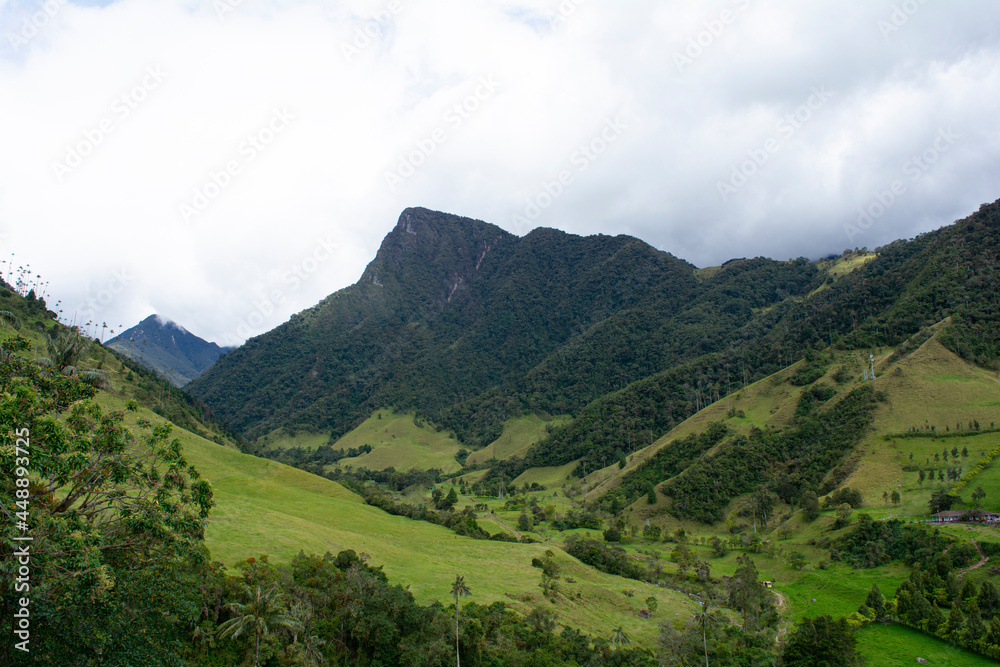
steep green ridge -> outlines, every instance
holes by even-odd
[[[920,334],[897,348],[873,349],[877,379],[862,379],[860,371],[868,357],[856,352],[836,352],[825,374],[810,385],[797,386],[812,364],[806,360],[717,402],[680,424],[669,436],[637,452],[621,470],[616,464],[574,482],[574,488],[587,491],[582,497],[606,507],[618,496],[619,514],[632,527],[648,521],[670,541],[688,542],[700,557],[711,559],[713,572],[725,572],[725,559],[706,544],[706,536],[762,554],[758,563],[763,578],[771,579],[790,607],[783,611],[791,620],[823,614],[851,615],[874,582],[890,600],[905,577],[900,575],[900,534],[864,541],[862,553],[874,553],[875,568],[858,571],[836,564],[837,536],[849,534],[862,511],[877,519],[901,516],[916,529],[926,520],[931,495],[958,489],[946,470],[962,470],[970,480],[953,508],[973,509],[972,491],[980,486],[985,491],[984,510],[1000,511],[1000,467],[976,465],[981,456],[1000,450],[1000,433],[992,430],[1000,421],[1000,376],[961,358],[940,344],[949,323],[942,322],[931,336]],[[958,638],[931,632],[874,624],[861,630],[862,650],[873,664],[899,664],[917,657],[946,657],[955,664],[987,664],[986,659],[953,647]],[[997,540],[995,528],[962,524],[940,529],[960,541],[950,546],[955,571],[973,565],[979,557],[968,536],[988,545]],[[807,493],[814,490],[820,497],[845,486],[861,492],[852,517],[839,527],[833,510],[841,500],[832,500],[828,511],[817,508],[818,518],[808,519]],[[977,587],[1000,582],[1000,574],[991,564],[967,574]],[[850,447],[837,453],[828,445],[839,440]],[[924,562],[940,555],[941,545],[929,555],[921,551]],[[723,426],[730,434],[713,448]],[[936,471],[941,477],[924,479],[920,472]],[[824,403],[815,396],[827,397],[832,387],[838,392]],[[648,502],[648,489],[655,488],[655,502]],[[717,495],[740,486],[743,493]],[[819,484],[814,473],[829,472]],[[677,538],[677,530],[684,529],[687,540]],[[951,601],[941,603],[946,618]],[[995,656],[985,645],[975,650]],[[727,456],[734,456],[727,465],[718,465]],[[773,446],[788,448],[773,455]]]
[[[545,633],[545,653],[565,650],[555,645],[557,621],[591,632],[598,646],[607,645],[608,627],[617,627],[641,647],[655,646],[657,623],[639,613],[653,601],[663,610],[682,610],[691,603],[675,592],[603,573],[544,545],[468,540],[440,527],[387,515],[337,483],[209,441],[213,427],[197,421],[192,431],[177,427],[152,409],[174,413],[171,388],[162,379],[155,399],[140,385],[147,377],[97,344],[64,370],[33,363],[32,346],[41,343],[42,329],[66,331],[36,305],[2,287],[2,354],[0,358],[4,428],[0,455],[8,472],[0,476],[4,507],[19,507],[32,532],[31,655],[22,657],[6,641],[0,648],[3,664],[242,664],[244,642],[218,632],[257,583],[275,577],[272,563],[319,564],[325,551],[328,567],[338,551],[373,562],[367,569],[384,583],[386,573],[412,591],[398,588],[394,606],[414,596],[419,603],[447,602],[456,571],[462,572],[473,594],[462,613],[474,613],[478,604],[495,621],[512,609],[522,613],[510,617],[526,634],[530,617],[543,618],[548,629],[535,627],[529,639],[492,649],[504,656],[537,651],[540,633]],[[392,635],[417,622],[411,605],[393,613],[374,602],[384,591],[367,580],[357,596],[373,603],[360,614],[347,597],[360,576],[345,563],[330,581],[311,580],[317,591],[330,596],[323,607],[291,604],[293,614],[308,609],[296,636],[273,625],[265,655],[293,656],[299,638],[326,647],[317,662],[378,664],[376,645],[392,644]],[[448,615],[438,604],[425,608],[439,619],[426,633],[420,655],[438,653],[443,665],[451,662]],[[541,599],[534,560],[551,559],[566,577],[559,600]],[[329,613],[330,619],[349,614],[359,626],[381,624],[377,642],[339,623],[310,623]],[[0,609],[11,619],[19,599],[9,584],[0,591]],[[16,563],[15,542],[6,541],[0,548],[4,563]],[[590,638],[568,631],[583,655],[593,650]],[[633,656],[646,665],[648,652],[639,648]],[[290,594],[297,588],[285,578],[278,583]],[[209,557],[225,560],[230,575]],[[351,645],[333,644],[339,632]],[[55,494],[43,490],[55,482]]]
[[[133,399],[157,414],[216,443],[236,448],[238,437],[216,419],[211,410],[188,394],[179,390],[152,370],[113,349],[79,335],[79,355],[74,361],[74,367],[81,371],[95,373],[88,381],[125,399]],[[28,340],[33,359],[44,358],[50,354],[48,347],[51,339],[70,334],[71,330],[57,321],[55,313],[46,309],[43,300],[23,297],[0,280],[0,309],[15,315],[17,329],[7,323],[3,328],[5,334],[17,334]]]
[[[864,507],[881,514],[894,511],[913,516],[926,515],[932,493],[954,489],[972,507],[971,493],[979,486],[986,490],[986,509],[1000,509],[1000,473],[994,465],[976,466],[1000,446],[1000,381],[995,372],[975,366],[941,345],[944,323],[933,336],[895,351],[875,350],[877,379],[867,381],[849,372],[867,365],[860,354],[838,353],[828,375],[801,389],[792,382],[807,365],[805,361],[714,404],[683,423],[653,445],[639,450],[622,470],[615,465],[602,472],[592,472],[577,484],[589,489],[586,497],[606,505],[617,496],[620,507],[631,504],[631,520],[659,517],[668,526],[700,521],[715,524],[749,508],[755,494],[765,493],[776,507],[800,508],[808,492],[821,497],[843,486],[860,492]],[[894,507],[888,499],[895,490],[901,496]],[[651,489],[655,489],[655,503],[647,502]],[[960,490],[956,485],[959,477],[968,481]]]
[[[282,426],[288,430],[330,430],[336,437],[355,427],[380,406],[415,410],[452,430],[466,446],[481,447],[498,438],[507,419],[528,412],[556,414],[574,412],[601,395],[698,355],[728,347],[730,334],[755,318],[754,309],[769,307],[791,296],[806,294],[817,285],[817,268],[803,260],[788,263],[761,259],[733,262],[710,281],[699,283],[692,266],[631,237],[580,237],[541,228],[519,239],[489,224],[419,209],[407,209],[358,282],[227,355],[188,389],[251,439]]]
[[[679,340],[670,355],[700,355],[592,401],[573,422],[556,427],[522,459],[495,466],[494,475],[538,462],[554,463],[524,470],[505,491],[505,501],[437,478],[438,496],[452,491],[487,531],[548,541],[538,545],[463,538],[441,526],[388,515],[329,479],[239,453],[221,430],[202,421],[209,411],[95,344],[76,366],[111,371],[99,403],[118,410],[134,397],[148,407],[134,416],[160,423],[151,410],[187,424],[191,432],[178,432],[186,457],[212,485],[216,501],[206,532],[214,555],[232,564],[253,554],[290,562],[301,551],[359,549],[422,602],[444,601],[456,570],[466,575],[478,602],[503,602],[537,620],[539,607],[555,611],[556,619],[605,637],[618,625],[640,646],[653,646],[663,620],[686,621],[699,607],[679,594],[644,580],[722,596],[740,567],[753,560],[762,579],[773,580],[781,597],[779,622],[791,634],[786,622],[825,613],[850,616],[876,581],[889,598],[909,574],[900,561],[883,564],[880,554],[897,554],[889,542],[860,572],[852,569],[868,552],[846,546],[855,528],[897,524],[834,515],[839,500],[810,520],[808,494],[853,488],[864,495],[852,503],[877,519],[902,512],[925,515],[931,494],[954,488],[954,478],[925,481],[917,473],[961,469],[959,476],[974,474],[956,507],[970,507],[973,488],[984,487],[986,509],[1000,509],[1000,472],[975,463],[1000,446],[1000,385],[991,355],[995,293],[991,270],[977,271],[969,258],[995,261],[996,218],[986,206],[986,218],[963,222],[864,263],[834,280],[810,263],[738,260],[703,278],[690,303],[671,314],[643,319],[641,304],[608,316],[517,377],[459,405],[470,407],[477,399],[499,408],[495,418],[542,403],[523,391],[525,379],[627,320],[603,345],[661,327],[679,336],[686,317],[712,332],[715,306],[732,296],[732,321],[718,326],[719,340]],[[386,408],[372,413],[332,446],[376,445],[361,457],[376,467],[401,463],[423,436],[440,435],[435,454],[453,458],[459,444],[442,424]],[[914,650],[974,665],[975,655],[954,651],[927,633],[908,636],[901,625],[863,629],[873,664],[890,664],[886,651]],[[899,283],[899,299],[848,332],[816,333],[824,310],[852,298],[854,290],[889,290]],[[969,535],[990,547],[993,529],[942,528],[957,569],[977,560]],[[308,449],[331,442],[330,430],[278,427],[269,431],[278,449]],[[40,304],[22,303],[0,292],[36,345],[53,326]],[[740,641],[727,645],[720,625],[710,635],[713,664],[735,664],[727,646],[750,649]],[[532,440],[546,433],[543,417],[504,419],[511,435],[519,424]],[[444,360],[448,353],[428,344],[424,357],[400,359],[399,372]],[[546,558],[563,568],[557,596],[542,596]],[[983,591],[1000,580],[988,567],[967,574]],[[428,489],[387,488],[409,501],[429,504]],[[756,637],[760,648],[773,649],[781,631],[774,625]],[[887,255],[897,258],[878,273],[851,284]],[[860,377],[869,353],[873,355],[877,380]],[[765,291],[778,284],[792,285],[797,293],[775,292],[775,304]],[[399,388],[381,387],[372,395],[372,404]],[[413,441],[391,452],[393,433]],[[752,385],[751,380],[770,366],[781,369]],[[565,384],[560,401],[574,402],[572,384]],[[602,471],[586,465],[596,457],[608,458]],[[938,596],[947,609],[955,597],[950,589]],[[962,243],[940,241],[944,234],[959,234]],[[894,489],[904,494],[899,504],[887,498]],[[584,512],[597,524],[573,523]],[[894,638],[891,649],[870,636]],[[431,321],[427,342],[440,332]],[[648,445],[668,427],[672,435]],[[636,580],[605,574],[621,570]],[[586,466],[585,480],[571,473]],[[863,262],[845,257],[839,266]],[[213,445],[200,434],[231,446]],[[940,554],[922,555],[924,565]]]
[[[808,298],[787,298],[774,307],[757,313],[746,325],[732,332],[722,349],[668,369],[603,396],[584,408],[574,422],[556,430],[519,461],[508,462],[504,473],[515,474],[527,467],[560,465],[583,456],[588,470],[620,451],[629,451],[635,442],[648,441],[650,434],[662,435],[701,407],[749,383],[782,369],[812,350],[832,345],[837,350],[863,350],[901,345],[923,329],[951,317],[940,337],[943,344],[967,360],[996,368],[1000,351],[1000,277],[1000,202],[986,205],[970,217],[910,241],[898,241],[879,249],[877,257],[838,277],[827,276],[824,289],[813,291]],[[726,276],[725,268],[703,284],[710,285]]]
[[[469,293],[468,285],[484,256],[504,252],[514,237],[493,225],[411,208],[404,213],[357,284],[332,295],[313,308],[296,315],[275,330],[251,340],[221,359],[208,373],[191,384],[188,391],[201,398],[239,430],[253,438],[283,426],[292,435],[301,430],[327,430],[338,438],[369,416],[382,399],[379,392],[390,386],[386,381],[420,357],[424,348],[433,348],[432,337],[449,301]],[[451,377],[448,386],[457,389],[462,381]],[[436,392],[426,392],[431,401]]]

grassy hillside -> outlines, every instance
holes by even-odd
[[[576,466],[577,462],[573,461],[563,466],[532,468],[526,471],[516,478],[513,483],[517,486],[530,485],[536,483],[547,488],[557,487],[566,483],[571,477],[573,470]]]
[[[460,448],[459,444],[449,433],[438,431],[421,421],[412,413],[396,413],[390,410],[379,410],[357,427],[332,444],[335,450],[357,448],[366,444],[373,447],[373,451],[357,457],[343,459],[333,466],[341,468],[358,467],[380,470],[391,467],[401,471],[417,468],[425,470],[436,468],[448,473],[458,471],[461,467],[455,458]]]
[[[817,263],[817,267],[831,277],[835,279],[839,278],[859,268],[878,256],[875,252],[862,253],[854,253],[830,260],[823,260]]]
[[[848,474],[842,485],[862,491],[866,508],[885,509],[883,495],[898,489],[904,500],[897,512],[916,515],[925,513],[932,491],[952,486],[953,482],[919,482],[918,469],[939,471],[961,466],[965,472],[971,471],[982,454],[1000,445],[1000,433],[976,433],[969,424],[977,421],[983,430],[1000,423],[1000,378],[996,372],[977,367],[943,347],[935,333],[902,358],[891,349],[873,349],[877,378],[870,384],[888,398],[877,410],[874,423],[846,463]],[[732,435],[748,433],[750,429],[782,429],[793,423],[798,402],[807,386],[796,386],[791,381],[806,365],[801,361],[716,402],[687,419],[651,445],[629,456],[623,470],[616,463],[590,473],[577,484],[587,501],[596,500],[618,487],[622,480],[663,449],[688,436],[704,431],[712,421],[726,424]],[[841,397],[862,383],[863,368],[869,366],[868,355],[861,352],[829,352],[819,355],[826,370],[814,381],[835,387]],[[982,485],[987,492],[986,508],[1000,508],[1000,477],[995,481],[992,467],[980,473],[967,491]],[[649,517],[673,527],[684,523],[665,517],[662,504],[648,505],[644,496],[633,504],[631,510],[639,521]],[[890,438],[886,436],[933,426],[942,438]],[[967,448],[968,457],[942,459],[943,450]]]
[[[494,458],[498,460],[505,460],[513,456],[522,456],[536,443],[544,436],[548,427],[560,425],[569,421],[569,417],[558,417],[546,420],[534,414],[512,419],[505,423],[500,437],[482,449],[472,453],[468,458],[468,464],[480,464]]]
[[[71,364],[81,371],[93,371],[100,374],[98,384],[123,399],[133,399],[163,417],[216,443],[235,448],[237,439],[227,429],[210,418],[211,412],[187,394],[179,390],[153,371],[119,354],[81,333],[77,340],[82,353]],[[6,322],[0,324],[3,336],[18,335],[28,340],[30,347],[29,357],[36,360],[50,356],[49,340],[71,335],[71,330],[54,319],[54,313],[45,309],[41,301],[30,302],[4,286],[0,286],[0,309],[14,314],[17,328]]]
[[[877,517],[927,514],[927,501],[934,490],[950,488],[955,482],[919,481],[917,469],[961,467],[967,474],[983,454],[1000,445],[1000,433],[976,432],[971,424],[978,422],[982,431],[1000,421],[1000,380],[996,372],[975,366],[944,347],[938,339],[946,322],[898,349],[872,349],[877,377],[870,385],[887,398],[878,406],[872,426],[847,459],[843,484],[862,491],[865,511]],[[771,543],[756,561],[762,577],[775,581],[775,589],[782,597],[785,622],[828,613],[836,617],[853,613],[874,582],[889,596],[909,572],[898,564],[860,571],[830,562],[829,549],[817,547],[840,533],[832,530],[833,512],[827,511],[815,523],[806,523],[794,507],[779,503],[760,539]],[[799,400],[810,385],[797,386],[794,381],[807,365],[803,360],[703,409],[651,445],[629,456],[624,469],[615,464],[591,472],[582,480],[564,478],[552,468],[533,468],[516,481],[565,482],[577,501],[592,502],[603,497],[650,457],[688,436],[704,431],[712,421],[725,423],[733,434],[748,433],[751,428],[780,429],[793,425]],[[874,665],[908,664],[918,656],[959,665],[991,664],[987,660],[901,626],[878,626],[865,629],[858,638],[863,651]],[[730,539],[729,522],[747,524],[751,519],[736,515],[744,499],[734,499],[728,521],[711,526],[678,520],[665,513],[662,496],[651,506],[643,495],[622,513],[630,526],[643,527],[647,520],[667,534],[683,528],[687,542],[703,558],[711,562],[714,575],[732,575],[738,550],[720,560],[704,544],[712,536]],[[823,371],[813,381],[837,388],[832,404],[865,382],[862,369],[870,364],[866,351],[821,353]],[[981,485],[987,494],[983,507],[1000,511],[1000,465],[990,465],[973,478],[964,494],[967,500],[973,488]],[[996,542],[998,535],[994,529],[953,526],[945,530],[964,539],[971,534]],[[638,536],[628,539],[627,550],[641,557],[655,542]],[[942,437],[898,437],[910,429],[929,430],[932,425]],[[545,522],[533,528],[536,533],[559,541],[568,534],[551,531]],[[896,508],[882,499],[896,489],[902,493],[902,504]],[[1000,579],[985,568],[971,575],[976,582]],[[536,493],[539,504],[564,502],[547,491]],[[806,565],[800,571],[789,564],[792,553],[804,554]],[[497,512],[509,526],[516,523],[517,512]],[[675,548],[666,542],[661,548],[668,551]],[[675,566],[664,560],[668,573]]]
[[[638,644],[654,646],[658,619],[690,608],[686,596],[644,583],[601,573],[554,549],[564,577],[576,580],[562,585],[563,594],[555,605],[542,598],[539,587],[540,571],[530,565],[532,558],[544,558],[547,545],[479,541],[459,536],[442,527],[389,515],[364,503],[361,498],[336,483],[281,464],[222,447],[184,430],[173,433],[183,444],[185,456],[212,485],[217,506],[212,511],[206,537],[213,558],[230,566],[248,557],[266,555],[277,561],[286,561],[301,550],[320,554],[350,549],[367,554],[373,564],[383,566],[391,581],[407,585],[419,602],[446,601],[456,573],[462,574],[474,593],[470,600],[484,605],[499,600],[524,613],[543,603],[557,614],[560,621],[604,637],[614,627],[622,624]],[[659,611],[654,619],[642,619],[637,615],[650,595],[659,601]],[[98,400],[107,409],[123,409],[124,401],[103,392]],[[163,420],[144,410],[128,418],[144,417],[156,423]]]
[[[997,664],[987,658],[968,652],[904,626],[894,625],[863,628],[857,635],[859,651],[868,658],[868,667],[897,667],[914,664],[917,657],[923,657],[930,665],[946,665],[950,667],[977,667]]]
[[[883,493],[899,489],[903,497],[903,514],[924,514],[932,491],[951,486],[952,482],[920,482],[917,469],[938,471],[960,466],[968,473],[982,454],[1000,444],[1000,433],[978,434],[969,422],[977,422],[985,429],[993,423],[1000,424],[1000,379],[995,372],[976,367],[942,346],[936,335],[911,354],[896,362],[884,365],[884,373],[874,381],[875,386],[887,393],[888,401],[879,408],[874,428],[859,448],[860,454],[855,471],[844,484],[860,490],[870,506],[880,506]],[[982,484],[987,492],[986,508],[1000,510],[1000,481],[991,469],[980,474],[968,490]],[[887,440],[886,435],[905,433],[911,428],[930,429],[938,435],[956,437],[898,437]],[[969,456],[936,461],[935,456],[954,448],[968,450]]]

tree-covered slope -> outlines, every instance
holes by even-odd
[[[375,406],[409,407],[443,422],[445,410],[503,388],[516,388],[528,372],[560,348],[612,316],[654,299],[661,310],[680,310],[689,302],[696,287],[692,266],[633,238],[597,236],[583,238],[542,228],[520,239],[486,223],[420,209],[407,209],[358,283],[338,292],[269,333],[255,338],[223,358],[188,389],[251,438],[279,427],[344,433],[368,416]],[[493,414],[483,421],[499,429],[510,414]]]
[[[964,358],[984,366],[997,367],[1000,350],[1000,202],[995,202],[954,224],[908,241],[898,241],[878,249],[878,256],[845,276],[826,276],[826,285],[803,298],[792,297],[754,313],[713,347],[707,343],[704,355],[661,371],[600,397],[581,410],[576,420],[555,430],[520,461],[506,461],[504,475],[517,474],[526,467],[561,465],[583,457],[589,469],[620,451],[629,451],[631,443],[647,441],[651,433],[658,437],[705,405],[747,384],[780,370],[814,350],[831,345],[840,350],[862,350],[882,346],[898,346],[923,329],[950,317],[951,321],[940,338],[945,345]],[[753,304],[753,292],[705,318],[716,322],[738,303]],[[748,274],[735,285],[768,285],[759,275]],[[708,289],[727,276],[725,267],[705,283]],[[711,328],[703,323],[702,329],[711,341]]]
[[[327,431],[337,437],[360,423],[377,407],[412,409],[454,432],[463,444],[476,448],[497,439],[508,419],[529,412],[576,415],[576,420],[556,429],[521,460],[507,462],[509,474],[537,465],[561,465],[585,456],[590,464],[662,434],[709,402],[831,344],[844,350],[899,344],[923,328],[951,315],[952,324],[941,340],[958,353],[981,364],[995,363],[1000,335],[996,265],[1000,243],[999,204],[995,203],[948,227],[878,249],[877,256],[847,273],[827,272],[805,259],[783,262],[760,258],[729,261],[720,270],[697,275],[693,266],[631,237],[580,237],[542,228],[520,239],[490,224],[421,209],[406,210],[358,282],[231,353],[189,387],[191,392],[251,439],[280,427],[292,431]]]

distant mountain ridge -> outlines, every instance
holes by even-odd
[[[176,323],[157,314],[154,314],[107,342],[107,346],[141,363],[163,375],[175,386],[182,387],[206,371],[227,349],[194,335]]]

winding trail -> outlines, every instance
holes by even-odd
[[[981,558],[979,562],[972,566],[961,571],[956,577],[960,582],[966,574],[983,566],[990,560],[985,554],[975,540],[970,538],[970,540],[980,554]]]
[[[787,596],[780,592],[775,590],[774,593],[778,599],[778,605],[777,603],[780,618],[789,606]],[[781,624],[776,635],[775,640],[776,644],[780,644],[784,635],[787,634],[788,628],[790,621],[786,621]]]

